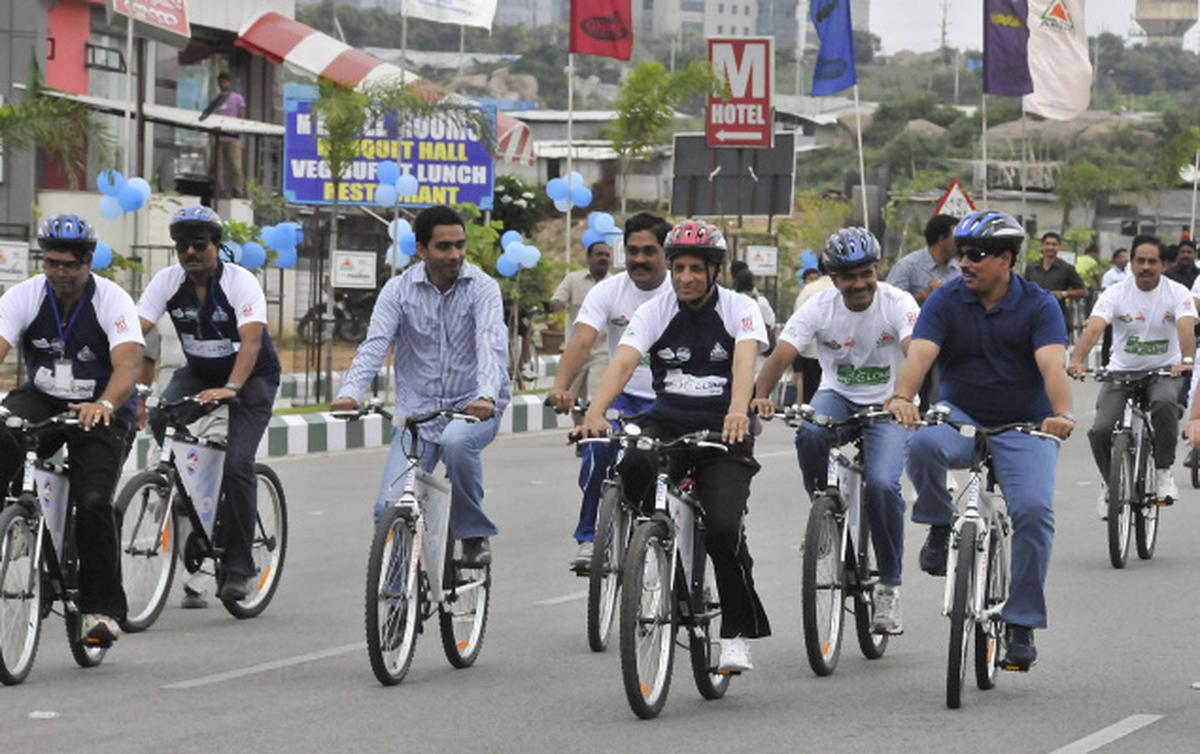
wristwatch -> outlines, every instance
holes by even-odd
[[[97,404],[103,406],[111,414],[114,410],[114,406],[108,399],[101,398],[96,401]]]
[[[1180,362],[1185,365],[1194,365],[1195,361],[1194,357],[1183,357]]]
[[[1062,413],[1055,414],[1055,418],[1060,418],[1065,419],[1069,421],[1073,424],[1077,423],[1075,417],[1069,412],[1060,412]]]
[[[241,384],[232,381],[228,381],[224,386],[224,388],[234,391],[236,393],[240,393],[242,386]]]

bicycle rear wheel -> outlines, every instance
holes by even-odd
[[[976,622],[974,651],[976,684],[980,690],[989,690],[994,688],[999,670],[999,656],[1000,642],[1004,627],[1003,621],[997,616],[990,620]],[[1008,590],[1009,566],[1002,527],[1007,523],[998,515],[994,515],[989,533],[988,548],[988,561],[986,579],[985,609],[989,610],[1007,600]]]
[[[402,681],[410,666],[414,655],[422,596],[420,582],[419,553],[415,547],[414,523],[401,508],[391,507],[384,514],[376,528],[368,558],[365,607],[365,622],[368,657],[375,676],[384,685],[394,685]]]
[[[247,597],[239,601],[225,601],[221,603],[230,614],[239,619],[253,618],[263,612],[271,601],[278,586],[285,560],[287,545],[287,516],[286,499],[282,485],[276,473],[268,466],[256,463],[257,507],[251,554],[257,574],[253,589]]]
[[[443,649],[447,659],[453,667],[461,669],[471,666],[476,660],[480,652],[486,631],[491,588],[490,565],[479,568],[463,568],[456,561],[447,568],[446,585],[453,585],[453,591],[439,606],[439,622]]]
[[[949,708],[956,709],[961,706],[961,696],[965,678],[966,659],[974,618],[969,607],[974,584],[975,554],[975,524],[968,522],[961,527],[956,550],[957,556],[953,598],[951,604],[950,623],[951,627],[948,654],[948,663],[946,681],[946,703]]]
[[[621,501],[621,489],[618,483],[605,486],[599,506],[588,585],[587,610],[587,628],[589,647],[596,652],[605,651],[610,636],[620,588],[621,568],[632,525],[632,517]]]
[[[822,493],[814,500],[807,522],[802,563],[801,600],[805,647],[810,666],[818,676],[829,676],[836,667],[840,655],[843,632],[843,617],[845,594],[845,566],[842,548],[842,528],[844,524],[838,516],[839,505],[836,499]]]
[[[1132,524],[1132,514],[1131,505],[1135,487],[1133,466],[1134,460],[1130,436],[1126,433],[1121,433],[1114,436],[1111,452],[1108,485],[1108,508],[1107,523],[1108,549],[1111,565],[1118,570],[1124,568],[1127,560]]]
[[[630,707],[639,718],[649,719],[657,716],[664,705],[669,691],[674,652],[675,617],[671,573],[674,566],[665,526],[660,520],[641,523],[635,530],[623,568],[619,638],[622,674],[625,693]]]
[[[39,564],[34,560],[37,549],[37,522],[21,504],[12,504],[0,513],[0,684],[13,685],[22,683],[28,675],[36,656],[42,620],[42,582]]]
[[[1134,512],[1135,534],[1135,541],[1138,557],[1143,560],[1151,559],[1154,555],[1159,527],[1159,520],[1161,513],[1161,508],[1153,502],[1136,508]]]
[[[706,565],[703,589],[695,601],[698,602],[698,614],[693,617],[693,624],[688,630],[689,651],[694,679],[698,690],[703,698],[713,700],[722,698],[728,689],[732,676],[727,673],[716,673],[720,652],[717,623],[721,612],[721,607],[711,560]]]
[[[115,502],[121,534],[122,578],[128,606],[127,616],[120,624],[123,631],[133,633],[144,631],[154,623],[165,606],[176,565],[176,532],[171,507],[171,490],[169,481],[156,471],[138,473],[122,489]]]
[[[860,650],[866,659],[880,659],[885,653],[889,638],[887,634],[873,633],[872,626],[874,613],[873,592],[873,585],[877,582],[879,574],[876,564],[869,526],[863,518],[860,530],[860,541],[854,560],[857,573],[863,575],[853,593],[856,634]]]

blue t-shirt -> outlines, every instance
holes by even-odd
[[[1067,344],[1067,335],[1061,312],[1053,296],[1038,286],[1010,273],[1009,290],[999,304],[989,311],[984,308],[976,295],[967,289],[962,278],[944,284],[927,299],[916,324],[912,338],[933,341],[941,348],[937,361],[941,371],[941,398],[954,404],[985,427],[1014,422],[1039,422],[1053,413],[1034,351],[1046,345]]]

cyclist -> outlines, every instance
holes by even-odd
[[[195,394],[203,405],[229,400],[227,440],[216,546],[222,549],[220,577],[216,595],[221,601],[240,601],[252,593],[256,568],[252,558],[252,545],[257,513],[257,479],[254,466],[256,450],[269,423],[282,369],[267,328],[266,300],[257,278],[247,269],[221,261],[222,221],[212,209],[199,205],[180,208],[171,218],[169,229],[180,262],[156,273],[137,302],[142,332],[149,332],[165,311],[170,316],[180,340],[186,364],[175,371],[161,396],[166,402]],[[168,420],[159,412],[151,412],[150,423],[153,433],[161,441]],[[190,607],[203,606],[203,594],[186,587],[185,602]],[[148,362],[144,380],[153,373],[154,362]]]
[[[924,304],[893,394],[886,406],[909,428],[921,418],[913,400],[923,378],[935,361],[942,370],[941,395],[954,420],[987,426],[1032,421],[1044,432],[1066,440],[1076,423],[1071,415],[1071,391],[1064,366],[1067,337],[1063,317],[1055,299],[1043,289],[1017,276],[1012,270],[1025,234],[1016,218],[1001,212],[982,210],[967,214],[955,229],[955,241],[962,254],[962,277],[939,287]],[[989,438],[994,473],[1004,493],[1013,523],[1011,589],[1004,611],[1006,655],[1002,667],[1027,671],[1037,658],[1033,629],[1046,627],[1044,583],[1048,569],[1054,530],[1053,497],[1058,444],[1015,431]],[[912,519],[932,526],[918,560],[922,570],[935,575],[945,575],[949,536],[955,510],[946,487],[946,469],[968,467],[974,442],[947,425],[919,428],[910,440],[907,471],[918,493]]]
[[[126,438],[134,420],[133,390],[144,346],[132,299],[119,285],[91,273],[92,254],[97,244],[93,226],[83,217],[67,214],[48,217],[37,234],[38,245],[44,253],[44,272],[14,286],[0,298],[0,363],[15,345],[21,348],[30,380],[7,395],[2,404],[15,415],[36,423],[69,410],[77,412],[79,425],[41,434],[37,452],[45,458],[65,444],[70,455],[69,484],[76,511],[75,533],[79,557],[80,601],[83,638],[107,645],[119,637],[119,621],[125,619],[126,601],[121,579],[119,535],[112,498],[126,453]],[[23,458],[14,435],[0,425],[0,484],[16,486]]]
[[[882,404],[893,392],[896,374],[904,358],[920,309],[912,294],[876,279],[881,246],[867,228],[847,227],[828,237],[823,261],[836,287],[820,293],[792,315],[781,334],[778,346],[759,374],[752,409],[768,419],[775,412],[772,400],[767,397],[793,359],[810,343],[816,343],[823,381],[810,402],[818,413],[839,422],[870,406]],[[865,427],[865,505],[870,524],[880,576],[874,590],[873,631],[897,635],[903,632],[899,593],[903,544],[904,508],[900,480],[903,471],[908,434],[899,424],[888,422]],[[805,422],[797,432],[795,442],[805,486],[810,496],[825,488],[831,437],[828,430]]]
[[[501,414],[512,398],[507,368],[508,341],[498,284],[475,265],[465,261],[466,237],[464,220],[448,206],[431,206],[417,215],[414,225],[419,262],[388,282],[378,295],[367,335],[346,374],[331,411],[352,411],[379,370],[390,348],[395,345],[396,415],[415,416],[449,408],[479,418],[478,424],[444,418],[421,424],[418,453],[427,472],[443,457],[452,488],[450,537],[462,540],[462,560],[465,567],[481,567],[492,562],[488,538],[498,531],[482,509],[484,492],[481,453],[497,434]],[[408,432],[395,430],[375,507],[375,521],[380,520],[393,483],[401,481],[407,464]]]
[[[666,437],[704,430],[719,432],[731,447],[728,453],[705,448],[682,453],[681,464],[693,469],[696,488],[704,510],[706,540],[722,605],[720,669],[728,671],[752,670],[748,639],[769,636],[769,623],[753,584],[752,565],[743,527],[751,479],[760,467],[753,458],[749,402],[752,396],[754,361],[768,343],[760,311],[753,300],[716,285],[727,247],[719,228],[700,220],[685,220],[670,230],[664,248],[671,275],[672,292],[664,292],[637,308],[580,427],[586,436],[602,436],[611,429],[603,413],[621,393],[644,357],[649,357],[655,398],[642,425],[644,435]],[[630,450],[617,467],[630,500],[652,501],[656,469],[647,453]]]
[[[1162,502],[1173,503],[1179,496],[1171,470],[1174,463],[1179,430],[1178,398],[1183,381],[1180,375],[1194,364],[1196,343],[1192,332],[1197,312],[1191,294],[1183,285],[1165,276],[1161,242],[1153,236],[1138,236],[1133,240],[1132,275],[1102,293],[1074,350],[1067,372],[1075,378],[1085,374],[1085,359],[1109,324],[1114,328],[1114,347],[1108,367],[1115,372],[1128,372],[1170,369],[1173,377],[1154,381],[1149,388],[1151,422],[1153,426],[1156,492]],[[1104,383],[1096,401],[1096,417],[1088,435],[1094,458],[1101,475],[1101,488],[1097,510],[1102,519],[1107,516],[1107,487],[1112,441],[1112,429],[1122,416],[1126,400],[1124,388],[1114,383]]]
[[[648,213],[639,213],[626,220],[624,232],[626,255],[626,271],[606,278],[594,286],[584,298],[565,352],[559,364],[554,385],[548,396],[549,403],[562,414],[572,409],[576,398],[572,390],[579,372],[585,368],[595,341],[602,327],[607,329],[608,353],[616,353],[626,326],[639,306],[659,294],[670,290],[662,245],[671,227],[661,217]],[[571,566],[574,571],[590,566],[597,513],[602,484],[609,473],[614,456],[613,450],[607,445],[593,443],[584,446],[579,481],[583,494],[578,523],[573,535],[579,547]],[[654,398],[651,375],[648,366],[639,365],[630,381],[610,406],[625,415],[639,414],[648,409]]]

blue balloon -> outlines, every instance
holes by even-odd
[[[126,185],[137,189],[141,194],[143,198],[143,205],[150,200],[152,192],[151,185],[143,178],[139,177],[129,178]]]
[[[595,224],[598,218],[601,213],[597,212],[589,213],[587,220],[587,227],[592,230],[596,228]]]
[[[277,242],[279,233],[277,226],[262,226],[259,230],[257,241],[265,247],[274,251],[278,251],[278,246]]]
[[[521,257],[518,262],[522,268],[529,269],[534,267],[540,259],[541,254],[540,250],[532,246],[523,246]]]
[[[401,236],[412,232],[412,227],[408,220],[401,218],[396,218],[390,222],[388,232],[389,238],[394,241]]]
[[[410,174],[403,174],[395,182],[395,187],[399,195],[405,197],[410,197],[416,194],[419,189],[419,184],[416,178]]]
[[[554,204],[555,208],[561,212],[566,212],[570,206],[570,202],[569,198],[563,198],[561,199],[555,200]]]
[[[585,250],[591,247],[594,243],[606,241],[602,233],[593,229],[586,230],[582,237],[582,244]]]
[[[278,228],[286,228],[288,233],[290,233],[290,237],[284,236],[285,245],[295,247],[302,243],[304,239],[304,235],[303,226],[299,223],[292,221],[279,223]]]
[[[515,243],[508,246],[501,256],[511,259],[515,262],[519,263],[526,247],[523,243]]]
[[[290,269],[296,266],[298,256],[297,250],[293,247],[278,250],[275,262],[276,266],[281,269]]]
[[[241,245],[231,240],[226,240],[222,242],[222,246],[231,258],[234,263],[240,263],[242,258],[243,252]]]
[[[509,246],[515,243],[519,243],[523,241],[523,237],[521,233],[515,230],[508,230],[501,236],[500,243],[502,249],[507,250]]]
[[[577,186],[571,189],[570,196],[571,202],[576,206],[582,208],[586,207],[592,202],[592,192],[587,186]]]
[[[117,196],[111,195],[105,195],[101,197],[99,204],[99,210],[102,217],[109,220],[116,220],[122,217],[124,211]]]
[[[242,245],[242,251],[240,263],[242,267],[252,270],[256,270],[260,268],[265,264],[267,256],[266,251],[258,242],[251,241]]]
[[[518,272],[519,266],[517,262],[506,255],[502,255],[496,262],[497,273],[505,277],[512,277]]]
[[[572,189],[582,186],[586,186],[584,180],[581,174],[577,171],[572,171],[569,175],[569,188]]]
[[[135,187],[127,183],[121,190],[117,197],[122,210],[126,212],[135,212],[139,210],[144,203],[144,199],[140,191]]]
[[[394,269],[401,269],[405,267],[413,261],[414,257],[403,253],[397,250],[394,244],[389,250],[389,259]]]
[[[113,251],[108,245],[102,242],[98,242],[93,252],[91,264],[91,270],[96,271],[107,269],[111,264],[113,260]]]
[[[124,176],[119,171],[113,170],[106,170],[99,173],[97,177],[97,188],[103,195],[116,197],[119,193],[126,183]]]
[[[386,184],[395,184],[400,175],[399,167],[395,161],[391,160],[384,160],[377,165],[376,174],[376,178],[379,183]]]
[[[402,252],[410,257],[416,254],[416,243],[415,234],[411,233],[400,236],[398,240],[399,247]]]
[[[567,197],[569,193],[569,189],[564,179],[560,178],[553,178],[547,184],[546,189],[546,193],[549,198],[556,202]]]
[[[376,185],[375,192],[375,201],[378,206],[394,206],[398,200],[397,191],[394,185],[381,183]]]
[[[615,229],[615,221],[611,215],[607,213],[599,213],[599,216],[596,221],[595,229],[601,233],[606,234]]]

